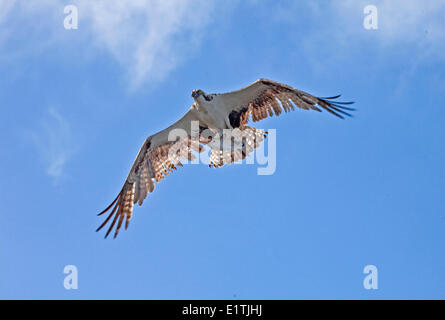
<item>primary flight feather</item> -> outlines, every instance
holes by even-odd
[[[192,95],[194,102],[187,113],[171,126],[147,138],[141,148],[131,168],[127,178],[121,190],[113,202],[98,215],[111,211],[103,223],[99,226],[98,231],[111,221],[109,228],[105,235],[106,238],[117,224],[114,235],[116,237],[124,221],[126,230],[132,217],[133,208],[135,203],[142,204],[148,193],[152,193],[155,187],[155,182],[159,182],[167,175],[178,166],[182,166],[181,159],[194,159],[193,151],[201,153],[204,149],[203,145],[207,145],[211,150],[209,166],[217,167],[244,159],[266,136],[267,132],[247,126],[250,117],[256,122],[274,114],[278,115],[283,111],[288,112],[297,107],[302,109],[320,111],[325,110],[339,118],[346,116],[351,116],[349,112],[355,110],[346,106],[353,103],[333,101],[341,95],[324,98],[319,98],[305,92],[281,83],[265,79],[259,79],[245,88],[232,92],[220,94],[207,94],[200,90],[193,90]],[[229,129],[235,132],[231,138],[231,146],[227,148],[224,132]],[[172,141],[171,134],[175,130],[185,133]],[[198,130],[194,130],[194,124],[199,123]]]

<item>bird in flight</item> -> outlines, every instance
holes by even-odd
[[[182,166],[181,159],[191,160],[195,158],[193,152],[203,152],[205,144],[211,149],[209,167],[218,167],[242,160],[260,144],[267,135],[266,131],[253,128],[247,125],[250,117],[256,122],[274,114],[278,116],[283,110],[287,112],[299,108],[305,110],[326,111],[339,118],[352,115],[348,112],[355,109],[345,106],[354,103],[335,101],[339,96],[320,98],[282,83],[264,79],[259,79],[248,86],[239,90],[220,94],[207,94],[201,90],[193,90],[192,95],[194,102],[186,114],[171,126],[147,138],[143,144],[133,164],[121,190],[113,202],[98,215],[111,211],[105,220],[96,231],[100,230],[112,219],[111,225],[105,235],[105,239],[117,224],[113,238],[117,236],[124,220],[126,230],[132,217],[134,204],[142,205],[148,193],[152,193],[155,187],[155,182],[159,182],[179,166]],[[227,131],[235,133],[227,136]]]

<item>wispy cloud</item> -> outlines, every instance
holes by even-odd
[[[343,23],[343,28],[340,36],[342,40],[366,42],[368,46],[373,46],[382,57],[390,55],[394,52],[404,53],[405,70],[401,72],[394,93],[397,95],[406,94],[405,90],[408,84],[415,79],[417,71],[425,65],[437,64],[445,62],[445,24],[444,20],[445,12],[445,0],[426,1],[422,0],[393,0],[389,1],[377,0],[371,2],[366,0],[347,0],[339,2],[332,3],[337,19]],[[378,29],[370,31],[363,28],[359,22],[363,21],[364,14],[363,9],[370,4],[375,5],[378,10]],[[437,81],[438,86],[443,86],[443,81]],[[339,54],[345,54],[344,50]]]
[[[79,29],[73,32],[80,32],[84,40],[88,38],[87,46],[81,46],[79,51],[91,56],[91,48],[104,50],[119,62],[128,78],[131,85],[138,85],[147,80],[158,81],[163,79],[176,67],[196,50],[200,45],[207,28],[215,17],[215,11],[216,2],[204,0],[128,0],[124,1],[116,0],[74,0],[69,3],[78,7]],[[45,39],[56,37],[63,42],[63,35],[70,31],[63,30],[64,4],[56,1],[40,0],[16,2],[12,0],[5,0],[0,8],[3,13],[3,20],[8,14],[17,16],[22,19],[29,17],[36,21],[45,21],[43,32]],[[16,28],[21,28],[20,24],[15,23],[4,27],[9,29]],[[46,22],[51,19],[51,23]]]
[[[118,61],[127,67],[133,82],[137,84],[145,79],[154,80],[162,79],[184,59],[198,47],[207,26],[211,20],[213,13],[214,2],[203,0],[173,0],[165,1],[161,0],[143,1],[139,0],[121,1],[91,1],[83,0],[79,2],[81,12],[88,17],[91,25],[91,31],[96,43],[108,49]]]
[[[90,56],[104,51],[119,63],[130,85],[137,87],[145,81],[157,82],[163,79],[201,47],[204,38],[215,21],[224,19],[224,15],[240,1],[235,0],[225,1],[191,0],[73,0],[68,3],[78,6],[79,12],[79,29],[75,31],[67,31],[63,29],[63,8],[66,3],[49,0],[20,1],[12,0],[1,0],[0,5],[0,47],[3,38],[19,33],[23,35],[24,23],[33,36],[21,41],[28,51],[35,52],[36,46],[64,46],[66,39],[82,42],[76,47],[76,54]],[[272,1],[248,0],[252,6],[267,8],[267,19],[279,18],[281,23],[296,21],[301,14],[314,16],[314,21],[324,21],[307,27],[309,32],[299,42],[301,50],[308,51],[308,57],[320,50],[320,44],[326,45],[326,39],[337,44],[336,53],[342,56],[348,55],[348,45],[350,41],[368,41],[373,34],[371,41],[385,49],[401,44],[408,44],[425,58],[434,58],[443,59],[445,46],[445,29],[443,19],[445,11],[445,0],[426,1],[422,0],[377,0],[310,1],[305,3],[293,1],[276,3]],[[376,5],[379,11],[379,30],[367,31],[363,29],[364,7],[370,4]],[[68,32],[76,32],[81,36],[75,37],[67,37]],[[345,50],[339,50],[340,44],[344,44]]]
[[[445,11],[445,0],[426,1],[422,0],[393,0],[389,1],[379,0],[371,1],[344,0],[346,1],[336,2],[332,4],[337,15],[347,26],[346,32],[357,35],[364,32],[363,27],[357,23],[358,18],[363,19],[364,15],[363,11],[364,7],[370,4],[375,5],[378,10],[379,27],[377,33],[377,40],[384,45],[410,44],[419,49],[425,49],[430,51],[430,53],[435,54],[445,46],[445,24],[443,18]]]
[[[307,26],[308,31],[304,40],[317,45],[313,50],[319,50],[319,40],[329,41],[344,44],[347,48],[350,42],[363,40],[368,41],[369,45],[377,45],[387,48],[391,46],[410,45],[413,49],[426,50],[431,54],[437,54],[444,57],[442,53],[445,46],[445,24],[443,18],[445,14],[445,0],[426,1],[422,0],[388,0],[347,0],[326,2],[318,0],[302,3],[295,1],[283,4],[278,4],[271,10],[280,21],[285,21],[291,24],[298,23],[297,18],[302,12],[313,17],[314,24]],[[375,5],[378,11],[378,30],[364,30],[363,21],[365,17],[364,8],[369,5]],[[340,54],[347,54],[346,51]]]
[[[44,118],[39,122],[39,127],[30,133],[30,138],[45,166],[46,173],[57,182],[60,178],[64,176],[64,172],[65,166],[75,152],[76,148],[73,138],[71,128],[67,120],[54,108],[49,108]]]
[[[282,23],[288,24],[288,28],[302,28],[301,23],[298,17],[303,13],[311,18],[312,23],[304,26],[304,33],[296,39],[291,39],[291,44],[298,48],[295,55],[304,56],[304,62],[310,65],[314,73],[322,74],[357,58],[365,57],[361,53],[371,52],[373,57],[373,66],[382,66],[388,63],[389,59],[398,58],[406,67],[400,76],[400,89],[413,80],[419,68],[429,65],[445,62],[445,23],[443,18],[445,14],[445,0],[426,1],[422,0],[393,0],[389,1],[381,0],[355,0],[329,1],[316,0],[307,2],[290,1],[278,4],[269,10],[271,18]],[[365,17],[364,8],[370,5],[376,5],[378,12],[378,30],[366,30],[363,25]],[[357,54],[361,47],[363,52]]]

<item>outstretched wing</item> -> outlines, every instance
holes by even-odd
[[[265,79],[259,79],[250,85],[242,89],[227,93],[212,95],[218,107],[222,109],[227,117],[236,134],[231,137],[232,141],[231,148],[223,148],[223,138],[216,141],[212,141],[209,145],[212,149],[210,166],[218,167],[244,159],[260,144],[267,135],[266,131],[249,127],[247,124],[251,115],[254,122],[261,120],[274,114],[278,116],[283,110],[287,112],[292,110],[296,107],[307,110],[311,109],[321,112],[323,109],[340,118],[345,118],[342,116],[352,116],[346,111],[353,111],[354,109],[344,106],[354,102],[344,102],[330,101],[341,96],[325,98],[319,98],[302,91],[281,83]]]
[[[222,94],[213,94],[220,107],[224,109],[228,117],[232,127],[236,128],[247,124],[250,115],[252,115],[252,120],[256,122],[274,114],[278,116],[283,110],[287,112],[292,110],[296,107],[307,110],[311,109],[321,112],[323,109],[340,118],[352,115],[347,112],[355,110],[345,106],[354,102],[347,102],[331,101],[340,97],[340,95],[332,97],[323,98],[319,98],[305,92],[284,84],[270,80],[264,79],[259,79],[250,85],[240,90]]]
[[[101,215],[111,210],[108,216],[96,231],[98,231],[102,228],[113,218],[105,237],[107,237],[117,222],[117,226],[114,235],[116,237],[125,218],[125,229],[127,229],[131,218],[134,204],[138,202],[141,206],[148,193],[152,193],[155,187],[155,182],[159,182],[172,171],[176,170],[176,166],[182,166],[180,159],[185,158],[192,160],[194,156],[191,151],[202,152],[203,148],[199,141],[194,138],[195,134],[192,130],[192,121],[198,121],[193,109],[189,109],[191,110],[184,116],[170,127],[147,138],[140,150],[132,166],[128,176],[121,190],[115,200],[104,210],[97,215]],[[171,141],[172,136],[168,137],[171,132],[176,140]]]

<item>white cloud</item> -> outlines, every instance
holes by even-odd
[[[376,32],[381,43],[385,45],[398,44],[404,44],[408,43],[418,48],[423,48],[437,50],[444,47],[445,39],[445,26],[443,18],[445,13],[445,0],[435,0],[431,1],[419,0],[395,0],[387,1],[381,0],[369,1],[346,0],[339,2],[335,2],[333,6],[341,21],[345,21],[348,27],[348,32],[353,34],[364,33],[362,25],[358,23],[358,16],[363,20],[364,15],[363,10],[366,6],[371,4],[376,6],[378,10],[379,27],[377,31],[365,31],[368,32]]]
[[[198,48],[206,29],[215,17],[215,8],[216,2],[204,0],[110,0],[73,0],[68,3],[78,6],[79,27],[78,31],[64,31],[63,26],[64,15],[63,10],[65,4],[56,1],[40,0],[15,2],[11,0],[6,0],[4,7],[4,17],[9,12],[20,17],[26,22],[31,19],[45,25],[42,31],[46,39],[53,37],[63,41],[67,32],[79,32],[89,40],[80,50],[89,50],[92,46],[110,53],[123,67],[132,85],[137,85],[146,80],[160,81]],[[16,23],[5,27],[18,29],[23,26]]]
[[[310,64],[314,72],[322,74],[332,66],[337,66],[357,56],[357,49],[362,48],[363,52],[371,50],[375,58],[374,65],[381,65],[387,63],[389,58],[400,56],[407,66],[406,71],[400,77],[411,81],[412,77],[421,66],[442,63],[445,59],[445,0],[426,1],[422,0],[358,0],[326,1],[317,1],[301,2],[293,1],[275,6],[270,10],[271,16],[274,20],[287,23],[290,28],[301,27],[301,21],[297,17],[303,13],[310,18],[311,23],[306,26],[304,35],[296,39],[292,39],[292,44],[298,48],[296,55],[304,54],[306,64]],[[365,17],[364,8],[369,5],[375,5],[378,10],[378,30],[366,30],[362,24]]]
[[[371,45],[377,45],[385,48],[401,45],[410,45],[412,49],[420,50],[424,56],[426,50],[428,54],[433,54],[444,58],[443,51],[445,44],[445,25],[444,21],[445,11],[445,0],[361,0],[323,1],[319,0],[302,3],[295,1],[283,4],[278,4],[270,11],[275,14],[275,18],[290,23],[298,23],[298,17],[303,12],[314,22],[307,26],[307,33],[303,40],[307,43],[311,50],[320,50],[320,41],[328,41],[343,45],[349,48],[349,43],[357,41],[366,41]],[[378,30],[365,30],[362,23],[365,17],[364,8],[369,5],[375,5],[378,10]],[[342,56],[348,52],[341,52]]]
[[[128,66],[131,75],[136,84],[147,78],[155,80],[161,79],[173,69],[186,56],[198,46],[205,28],[210,21],[212,14],[213,2],[205,0],[171,0],[167,1],[161,0],[143,1],[139,0],[123,1],[92,1],[82,0],[80,4],[80,10],[90,19],[93,33],[97,42],[103,45],[122,63]]]
[[[76,150],[74,143],[70,126],[66,119],[54,108],[49,108],[44,119],[40,122],[40,126],[34,131],[29,134],[32,142],[35,146],[46,168],[46,173],[56,181],[64,175],[64,170],[65,166]]]
[[[65,46],[68,32],[79,32],[83,41],[76,49],[79,55],[91,56],[99,49],[111,55],[122,67],[130,84],[136,87],[146,80],[153,81],[163,80],[168,74],[200,48],[204,37],[215,20],[224,18],[224,14],[239,1],[177,0],[74,0],[65,3],[49,0],[20,1],[12,0],[0,0],[0,46],[5,37],[13,38],[13,32],[24,31],[24,23],[31,33],[23,44],[27,51],[35,50],[37,46],[48,48]],[[270,13],[269,18],[274,16],[282,21],[295,21],[302,13],[313,17],[314,23],[308,27],[308,33],[300,42],[301,50],[311,52],[319,50],[321,43],[325,43],[327,39],[341,45],[336,47],[338,55],[344,56],[348,54],[347,48],[350,41],[361,40],[372,41],[386,49],[399,44],[408,44],[425,58],[433,57],[442,59],[445,45],[445,29],[443,19],[445,12],[445,0],[426,1],[422,0],[372,0],[347,0],[330,2],[320,1],[311,1],[303,3],[292,1],[278,4],[272,1],[248,0],[253,7],[263,6]],[[79,30],[74,31],[63,30],[64,4],[73,4],[79,7]],[[369,31],[363,29],[364,7],[370,4],[376,5],[379,11],[379,30]],[[33,40],[37,29],[42,36]],[[332,13],[332,19],[326,17],[326,11]],[[337,50],[344,43],[345,51]],[[11,52],[7,52],[7,57],[13,56]],[[335,35],[331,30],[339,30]],[[6,19],[9,15],[15,19]]]

